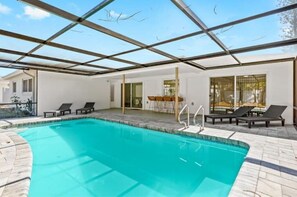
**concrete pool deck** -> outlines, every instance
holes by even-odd
[[[235,144],[238,143],[243,146],[246,142],[250,147],[249,151],[229,195],[238,197],[241,196],[297,196],[297,133],[295,129],[292,125],[282,127],[273,124],[268,128],[256,125],[253,129],[246,128],[246,125],[242,126],[230,125],[225,123],[216,125],[206,124],[206,129],[199,134],[194,132],[195,128],[190,128],[190,132],[184,131],[176,131],[181,127],[174,119],[172,115],[130,110],[123,116],[119,110],[103,110],[87,115],[69,115],[61,117],[45,118],[38,117],[17,119],[13,119],[5,121],[0,121],[0,127],[5,128],[0,130],[0,196],[14,196],[18,194],[25,196],[29,189],[29,185],[31,174],[32,160],[30,147],[15,133],[21,129],[14,128],[14,126],[23,126],[31,123],[42,122],[57,121],[67,119],[87,117],[93,117],[151,129],[159,130],[164,132],[181,134],[195,137],[222,141],[222,142]]]

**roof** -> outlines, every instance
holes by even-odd
[[[88,75],[101,75],[142,68],[177,64],[192,67],[202,71],[214,69],[264,63],[270,63],[282,61],[291,61],[297,56],[297,35],[294,34],[296,26],[291,16],[297,15],[297,2],[291,1],[260,1],[256,0],[244,1],[232,1],[228,0],[218,1],[174,0],[153,1],[149,0],[136,1],[106,0],[99,3],[95,0],[85,1],[74,0],[66,1],[49,1],[23,0],[17,1],[3,0],[1,20],[6,22],[0,25],[0,66],[21,69],[32,69],[73,74]],[[261,58],[245,58],[255,56]]]
[[[23,71],[21,70],[17,70],[7,75],[2,77],[3,80],[8,80],[21,74],[23,74]]]
[[[10,81],[4,80],[1,76],[0,78],[0,84],[3,88],[3,86],[6,87],[8,86],[9,82]]]

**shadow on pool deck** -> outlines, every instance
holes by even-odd
[[[261,123],[256,123],[250,130],[244,122],[237,126],[235,123],[231,124],[227,121],[223,122],[218,122],[214,125],[205,122],[205,127],[209,127],[212,128],[232,131],[237,132],[247,133],[266,136],[297,140],[297,131],[293,125],[287,125],[283,127],[278,123],[273,123],[266,129],[265,124]],[[124,119],[136,121],[142,121],[146,123],[149,122],[152,124],[159,126],[168,126],[172,128],[178,129],[182,127],[179,123],[176,122],[173,114],[161,113],[149,111],[139,110],[127,110],[125,115],[121,114],[121,109],[110,109],[106,110],[102,110],[95,112],[101,116],[105,116],[109,118],[118,119]],[[193,115],[191,115],[190,120],[190,124],[193,124]],[[197,122],[201,122],[201,117],[197,117]],[[186,115],[182,115],[182,119],[186,119]]]
[[[126,109],[126,113],[124,114],[121,113],[121,109],[108,109],[104,110],[99,110],[89,114],[94,117],[95,116],[102,118],[111,119],[125,120],[131,122],[135,122],[149,124],[159,127],[174,129],[179,129],[183,126],[178,123],[175,119],[174,114],[162,113],[152,111],[138,110],[134,110]],[[297,140],[297,131],[293,125],[287,125],[283,127],[278,123],[273,123],[266,129],[265,124],[261,123],[256,123],[250,130],[245,123],[241,123],[238,127],[235,123],[229,124],[227,120],[226,122],[218,122],[214,125],[205,122],[205,127],[232,131],[236,132],[247,133],[265,136],[275,137],[289,139]],[[53,118],[33,117],[28,118],[23,118],[4,120],[0,120],[0,126],[7,124],[9,121],[9,124],[16,124],[20,122],[27,122],[47,120],[53,120]],[[76,115],[72,114],[63,116],[61,118],[66,118],[84,116],[86,115]],[[191,115],[190,120],[190,124],[193,124],[193,115]],[[201,122],[201,117],[197,117],[197,122]],[[186,115],[183,115],[181,119],[186,120]]]

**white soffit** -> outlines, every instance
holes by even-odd
[[[218,57],[204,59],[193,61],[196,63],[202,65],[200,66],[208,67],[219,66],[228,65],[237,64],[238,62],[230,55],[227,55]]]

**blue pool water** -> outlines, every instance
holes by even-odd
[[[158,132],[126,125],[93,119],[76,120],[56,122],[26,129],[20,135],[28,141],[33,151],[33,168],[29,196],[33,197],[60,196],[78,197],[99,196],[154,196],[190,196],[209,197],[216,196],[220,197],[227,196],[233,184],[247,152],[247,149],[219,143],[203,140]]]

